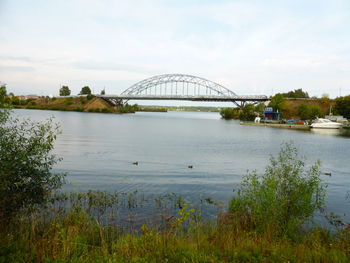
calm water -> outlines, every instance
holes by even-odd
[[[350,186],[350,137],[340,136],[332,131],[325,131],[318,133],[260,127],[240,126],[238,121],[222,121],[218,113],[180,112],[123,114],[125,115],[25,110],[14,110],[20,117],[29,117],[34,120],[43,120],[52,115],[61,125],[62,133],[56,142],[55,151],[64,160],[54,169],[67,172],[69,184],[65,185],[65,190],[79,190],[94,189],[127,192],[137,190],[145,194],[154,194],[175,193],[191,197],[208,196],[221,201],[226,201],[232,196],[232,192],[248,169],[262,172],[269,161],[269,154],[276,155],[282,142],[292,140],[302,156],[307,156],[307,163],[311,164],[318,159],[322,161],[322,171],[332,173],[331,177],[323,176],[328,184],[328,210],[339,213],[349,213],[350,200],[345,200]],[[188,169],[189,164],[194,169]],[[131,163],[138,162],[137,166]]]

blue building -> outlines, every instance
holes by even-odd
[[[267,120],[280,120],[280,114],[277,110],[277,112],[273,112],[273,107],[265,107],[264,112],[264,119]]]

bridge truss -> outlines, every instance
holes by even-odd
[[[100,95],[97,96],[116,106],[125,103],[129,100],[177,100],[200,101],[221,101],[232,102],[239,107],[243,107],[246,102],[256,103],[263,102],[268,100],[267,96],[259,95],[240,96],[219,84],[200,77],[182,74],[165,74],[152,77],[141,81],[131,86],[119,95]]]

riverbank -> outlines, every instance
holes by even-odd
[[[310,126],[308,125],[290,124],[271,123],[264,123],[246,122],[240,122],[240,125],[257,126],[269,127],[287,129],[305,130],[310,130]]]
[[[66,97],[51,98],[45,97],[41,97],[36,99],[32,99],[20,100],[16,97],[11,98],[9,101],[9,106],[14,108],[21,109],[53,110],[58,111],[70,111],[83,112],[106,113],[133,113],[139,109],[137,105],[127,105],[116,107],[109,104],[105,101],[99,98],[93,96],[89,96]]]
[[[0,262],[147,262],[282,262],[348,262],[350,258],[350,235],[348,230],[340,228],[332,233],[323,227],[315,227],[299,232],[292,238],[276,236],[273,228],[260,233],[247,216],[242,222],[239,216],[231,213],[219,213],[216,220],[209,222],[202,220],[200,211],[187,204],[177,207],[177,213],[173,215],[167,214],[164,208],[162,214],[155,214],[144,224],[140,227],[133,226],[133,218],[127,219],[124,223],[128,222],[128,227],[121,227],[116,225],[115,217],[119,212],[112,213],[109,209],[110,204],[118,200],[112,196],[108,197],[102,193],[95,193],[91,192],[90,197],[76,194],[71,210],[60,209],[51,207],[50,211],[38,210],[31,212],[31,216],[23,215],[18,217],[9,225],[5,226],[1,224],[0,235]],[[159,208],[161,211],[163,199],[159,199]],[[124,206],[133,206],[138,204],[132,202]],[[83,203],[91,205],[84,208]],[[104,218],[110,219],[105,222]]]

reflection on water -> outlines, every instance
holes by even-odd
[[[310,131],[315,134],[319,135],[330,136],[337,136],[350,137],[350,130],[348,129],[328,129],[316,128],[312,128]]]

